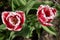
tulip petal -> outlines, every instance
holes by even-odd
[[[16,11],[17,14],[20,14],[22,18],[21,19],[21,23],[22,25],[25,21],[25,13],[22,11]]]
[[[4,20],[5,18],[6,20],[6,16],[7,17],[9,13],[5,11],[6,12],[2,12],[2,20],[4,24],[6,24]]]
[[[22,28],[22,26],[18,25],[20,26],[16,26],[18,27],[13,30],[15,31],[20,31]]]

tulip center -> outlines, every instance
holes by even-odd
[[[16,19],[18,18],[13,18],[12,20],[13,24],[16,24],[18,20]]]
[[[11,22],[13,22],[13,24],[17,24],[18,20],[16,17],[11,17]]]
[[[49,17],[50,16],[50,12],[48,8],[44,8],[44,10],[46,17]]]

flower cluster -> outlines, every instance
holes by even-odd
[[[7,29],[15,31],[20,31],[22,29],[22,25],[25,21],[25,13],[22,11],[10,12],[4,11],[6,12],[2,12],[2,20],[5,25],[6,25]],[[37,18],[39,22],[41,22],[42,25],[47,26],[51,26],[53,25],[49,22],[53,22],[52,21],[54,18],[56,14],[56,9],[48,6],[49,5],[40,5],[40,6],[37,11]]]

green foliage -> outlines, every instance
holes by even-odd
[[[56,33],[54,28],[50,27],[51,28],[44,26],[42,26],[43,29],[49,33],[56,36]],[[51,31],[51,29],[52,29],[52,30]]]
[[[3,24],[1,25],[0,26],[0,31],[3,30],[7,29],[5,28],[7,27]]]
[[[17,35],[22,36],[28,38],[32,36],[33,29],[34,30],[36,30],[38,35],[39,35],[41,30],[40,29],[42,28],[49,33],[53,35],[56,35],[56,31],[54,27],[49,27],[41,26],[39,22],[37,21],[36,12],[35,14],[32,10],[31,14],[29,11],[33,9],[33,10],[37,10],[39,6],[43,4],[43,5],[47,5],[57,8],[58,12],[57,11],[58,15],[60,15],[60,5],[58,5],[58,6],[53,3],[54,2],[49,1],[45,1],[39,2],[36,0],[10,0],[8,4],[11,6],[12,11],[20,10],[25,12],[26,16],[26,20],[24,25],[23,26],[22,30],[18,32],[14,32],[14,33],[10,31],[6,30],[6,26],[4,24],[0,25],[0,40],[4,40],[2,39],[6,40],[11,39],[12,37],[12,39]],[[4,4],[0,4],[0,8],[2,5]],[[6,32],[5,34],[3,33]],[[9,38],[9,36],[10,36],[10,37]],[[59,17],[60,17],[60,16],[59,16]]]
[[[13,11],[16,10],[21,10],[26,12],[26,15],[28,13],[31,8],[32,8],[36,1],[37,0],[28,0],[30,1],[24,0],[11,0],[10,3],[11,6]]]
[[[57,13],[57,17],[60,18],[60,10],[58,10]]]
[[[28,1],[28,2],[25,7],[26,11],[26,15],[28,13],[31,8],[32,8],[36,1]]]

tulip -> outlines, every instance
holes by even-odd
[[[40,23],[45,26],[53,26],[53,24],[51,23],[54,18],[55,18],[56,14],[56,9],[51,7],[47,5],[40,5],[37,11],[37,18]]]
[[[22,25],[25,21],[25,13],[23,11],[19,11],[13,12],[4,11],[3,13],[2,11],[2,20],[4,24],[5,24],[7,29],[9,30],[16,31],[20,31],[22,29]]]

